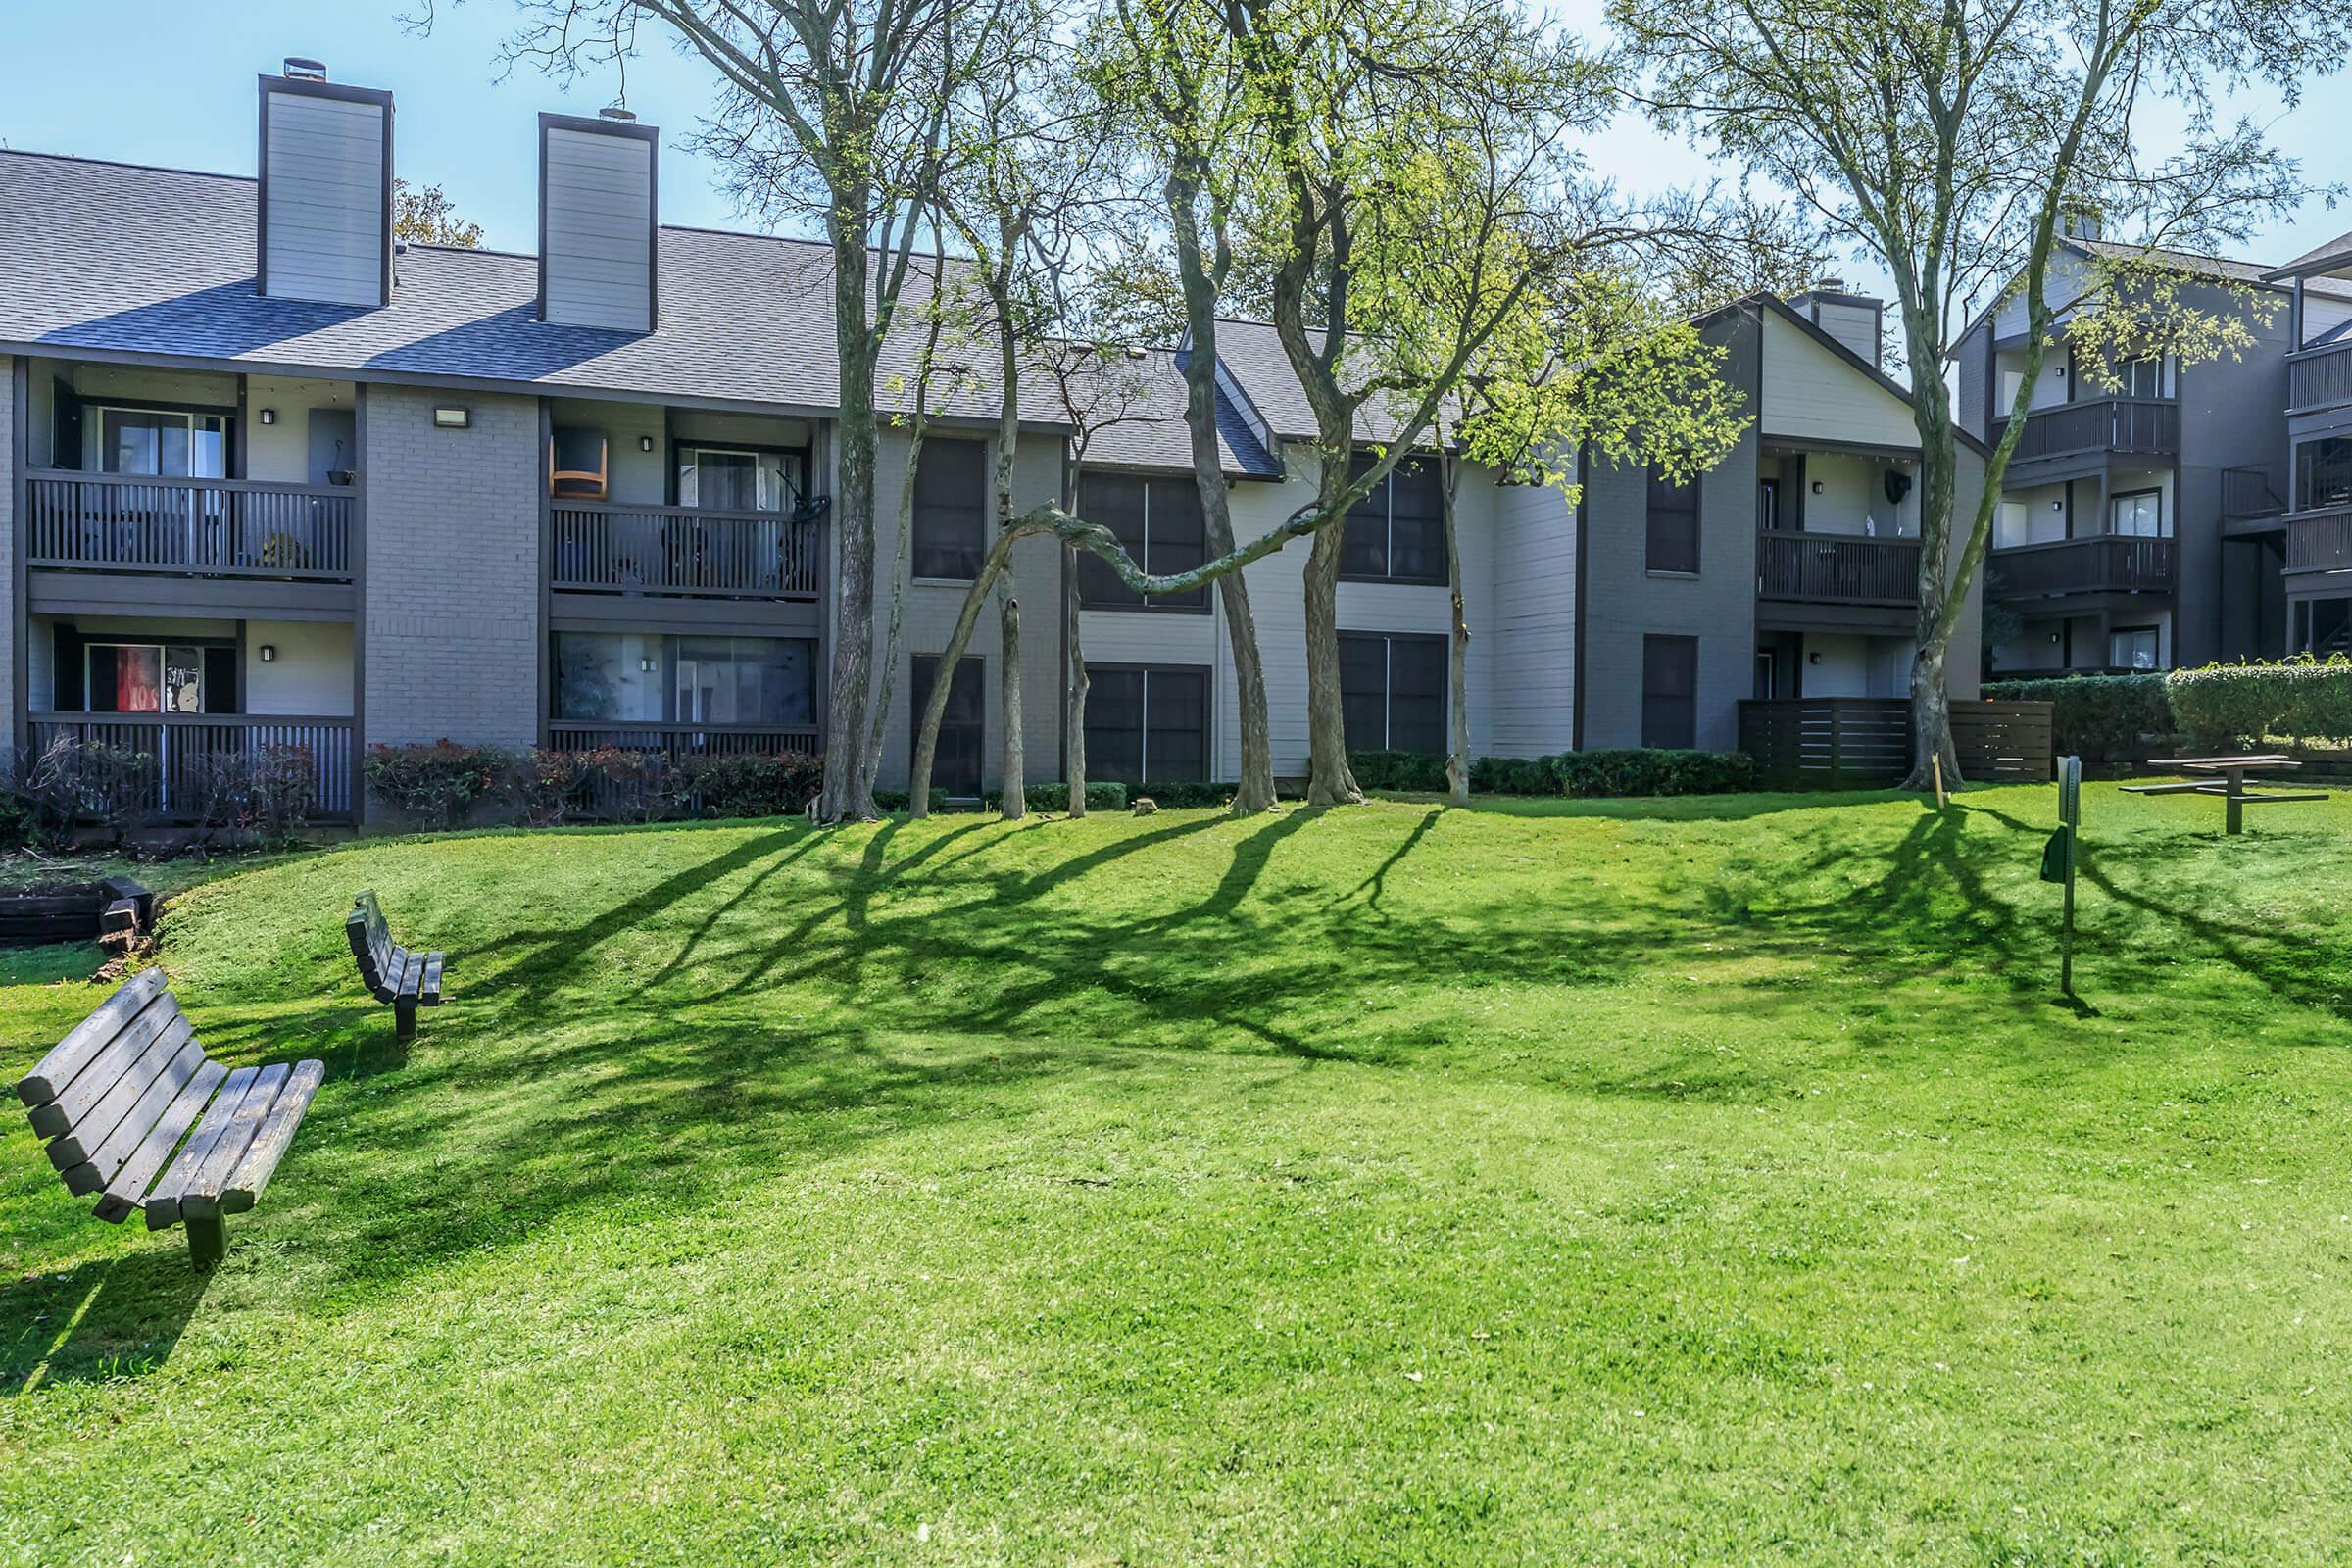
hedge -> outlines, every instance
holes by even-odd
[[[484,821],[521,821],[532,826],[550,826],[580,817],[648,821],[685,817],[762,817],[798,812],[815,796],[821,781],[822,758],[800,754],[671,755],[612,745],[588,751],[462,745],[445,739],[429,745],[370,746],[364,760],[363,772],[369,792],[404,814],[428,826],[445,828]]]
[[[1360,788],[1401,792],[1442,793],[1448,789],[1444,757],[1421,752],[1373,750],[1348,752],[1348,766]]]
[[[1649,797],[1732,793],[1756,789],[1759,778],[1755,761],[1744,754],[1667,749],[1629,749],[1570,753],[1536,759],[1482,758],[1472,766],[1472,788],[1497,794],[1590,798]]]
[[[2052,701],[2056,750],[2113,759],[2143,757],[2183,737],[2194,749],[2211,750],[2275,741],[2352,742],[2352,661],[2335,654],[2323,662],[2304,656],[2268,663],[2218,664],[2164,673],[2070,676],[2051,679],[1987,682],[1983,691],[1988,699]]]
[[[2052,704],[2053,742],[2056,752],[2099,759],[2121,759],[2143,754],[2151,743],[2162,744],[2175,730],[2165,674],[2156,672],[2122,675],[2074,675],[2054,678],[1985,682],[1982,692],[1984,698],[2003,701],[2045,701]]]
[[[1056,781],[1030,785],[1024,788],[1024,800],[1029,810],[1044,812],[1066,812],[1069,806],[1068,783]],[[1091,811],[1123,811],[1128,806],[1128,787],[1118,782],[1089,782],[1085,792],[1086,807]],[[983,801],[984,809],[994,811],[1001,809],[1002,791],[990,795]]]

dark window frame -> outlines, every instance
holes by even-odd
[[[1449,637],[1441,633],[1396,632],[1343,630],[1338,634],[1342,649],[1341,668],[1343,712],[1348,705],[1347,649],[1349,644],[1377,641],[1383,644],[1381,685],[1377,697],[1383,721],[1377,743],[1360,733],[1360,725],[1346,724],[1346,737],[1350,750],[1396,750],[1441,757],[1446,755],[1446,738],[1450,734]],[[1434,721],[1436,748],[1395,745],[1398,732],[1396,647],[1402,643],[1439,654]],[[1353,698],[1360,705],[1374,701],[1373,694],[1358,691]],[[1408,700],[1425,694],[1407,693]]]
[[[1216,717],[1213,665],[1091,660],[1086,662],[1090,689],[1086,725],[1092,730],[1099,720],[1093,684],[1101,677],[1135,675],[1140,678],[1135,728],[1138,743],[1136,778],[1124,781],[1134,789],[1180,783],[1213,782],[1213,745]],[[1174,676],[1199,680],[1201,712],[1199,739],[1200,762],[1199,777],[1182,777],[1154,772],[1152,756],[1152,686],[1154,679]],[[1101,757],[1094,736],[1088,736],[1088,775],[1099,780],[1111,780],[1113,775],[1098,766]]]
[[[1409,456],[1401,460],[1370,492],[1348,511],[1343,522],[1341,581],[1392,583],[1418,586],[1446,586],[1443,475],[1434,457]],[[1395,569],[1398,556],[1396,497],[1398,478],[1425,479],[1432,488],[1436,510],[1418,517],[1432,532],[1418,547],[1436,563],[1428,574],[1399,573]],[[1350,561],[1348,533],[1374,525],[1380,529],[1380,570],[1369,569]],[[1351,460],[1351,481],[1379,460],[1369,453],[1356,453]]]
[[[1084,495],[1084,486],[1099,483],[1134,483],[1140,487],[1143,507],[1141,538],[1133,543],[1121,538],[1130,555],[1154,576],[1193,568],[1208,560],[1205,512],[1199,509],[1197,481],[1188,474],[1181,477],[1127,470],[1102,470],[1082,475],[1080,514],[1094,520]],[[1204,584],[1187,594],[1148,596],[1131,593],[1099,558],[1082,551],[1078,564],[1079,608],[1083,611],[1193,614],[1203,615],[1211,612],[1209,586]],[[1159,562],[1152,537],[1152,496],[1157,489],[1178,484],[1192,492],[1199,528],[1198,557],[1189,565]],[[1106,576],[1118,593],[1111,595],[1102,579]]]
[[[666,505],[681,506],[683,453],[691,449],[732,454],[747,454],[766,458],[793,458],[799,461],[802,501],[765,514],[789,516],[816,495],[813,443],[789,444],[712,439],[672,435],[667,440],[667,466],[664,478]]]
[[[2159,486],[2110,492],[2108,496],[2108,512],[2105,522],[2109,536],[2134,538],[2172,538],[2172,516],[2163,500],[2164,490]],[[2116,531],[2117,503],[2138,499],[2144,497],[2155,497],[2157,502],[2157,531],[2154,535],[2121,534]]]
[[[1646,633],[1642,638],[1642,664],[1641,694],[1641,745],[1645,749],[1694,749],[1697,736],[1697,698],[1699,682],[1699,638],[1693,635]],[[1685,692],[1664,691],[1653,686],[1653,655],[1688,653],[1689,691]]]
[[[2107,651],[2110,666],[2139,669],[2138,665],[2128,665],[2115,658],[2116,638],[2123,636],[2136,637],[2145,634],[2150,640],[2150,664],[2144,667],[2149,670],[2162,669],[2163,638],[2161,626],[2155,623],[2133,625],[2111,625],[2108,630],[2109,644]]]
[[[1650,466],[1645,471],[1644,543],[1644,568],[1647,573],[1689,577],[1699,576],[1702,566],[1702,529],[1703,508],[1699,475],[1678,485],[1661,479],[1657,466]],[[1661,524],[1677,517],[1687,517],[1687,556],[1670,548],[1661,561],[1661,544],[1671,547],[1677,541],[1661,535]],[[1688,495],[1689,505],[1661,505],[1661,493]],[[1687,558],[1688,564],[1677,564]]]
[[[934,436],[926,440],[906,482],[917,487],[910,510],[909,573],[917,581],[967,583],[976,580],[990,546],[989,466],[991,445],[990,441]],[[974,506],[954,510],[975,514],[976,531],[970,540],[926,540],[926,530],[946,526],[939,513],[926,511],[921,487],[923,464],[944,460],[948,452],[976,454],[978,469]]]

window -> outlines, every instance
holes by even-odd
[[[1649,571],[1693,574],[1699,570],[1699,512],[1696,480],[1674,484],[1653,467],[1648,472],[1646,511],[1646,567]]]
[[[2159,629],[2152,627],[2115,628],[2110,633],[2110,667],[2139,671],[2158,669],[2159,665]]]
[[[226,416],[179,411],[107,407],[99,409],[97,466],[103,472],[141,475],[220,478],[227,475]]]
[[[2156,399],[2164,396],[2164,362],[2162,358],[2126,361],[2113,367],[2120,382],[2116,395],[2130,398]]]
[[[2137,537],[2158,537],[2163,534],[2162,498],[2160,491],[2143,491],[2113,495],[2110,501],[2110,533]]]
[[[2352,437],[2328,437],[2302,443],[2296,447],[2295,507],[2302,511],[2352,505]]]
[[[912,526],[912,572],[915,577],[969,581],[978,577],[987,550],[987,446],[979,441],[932,439],[923,444],[914,483]]]
[[[677,494],[679,506],[733,513],[788,511],[797,508],[807,495],[807,453],[796,449],[724,447],[688,443],[676,448]]]
[[[91,642],[81,644],[82,710],[94,712],[188,714],[234,710],[236,650],[231,646]]]
[[[931,782],[934,793],[951,798],[976,798],[982,789],[985,714],[985,679],[982,659],[968,656],[956,664],[939,730]],[[915,656],[912,662],[910,687],[910,754],[938,676],[940,659],[936,656]]]
[[[1196,568],[1206,560],[1205,525],[1195,479],[1107,474],[1081,479],[1080,515],[1109,528],[1134,560],[1155,576]],[[1081,552],[1078,563],[1080,602],[1086,608],[1207,611],[1209,591],[1205,585],[1187,593],[1147,598],[1130,590],[1109,565],[1090,552]]]
[[[1356,579],[1441,584],[1447,580],[1445,556],[1443,492],[1438,466],[1427,459],[1401,460],[1385,479],[1349,510],[1343,528],[1341,575]],[[1359,477],[1379,461],[1372,455],[1359,452],[1351,461],[1351,477]]]
[[[1645,635],[1642,640],[1643,670],[1642,685],[1642,746],[1651,748],[1689,749],[1695,745],[1696,687],[1698,639],[1688,636]]]
[[[747,637],[665,636],[661,634],[558,632],[554,636],[553,717],[560,720],[802,728],[815,724],[815,645],[812,640]]]
[[[1371,750],[1392,750],[1443,756],[1446,752],[1447,640],[1438,635],[1341,633],[1339,643],[1345,736],[1349,747]]]
[[[1131,785],[1205,782],[1208,777],[1208,670],[1202,666],[1089,665],[1085,730],[1089,777]]]

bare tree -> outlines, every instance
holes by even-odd
[[[2193,361],[2238,350],[2251,338],[2238,313],[2189,307],[2155,247],[2240,241],[2253,220],[2292,205],[2306,187],[2251,122],[2221,122],[2217,106],[2236,86],[2265,79],[2293,101],[2307,76],[2335,67],[2352,32],[2352,5],[2332,0],[1613,0],[1610,14],[1633,51],[1655,65],[1645,97],[1655,115],[1806,202],[1838,238],[1884,267],[1892,279],[1922,461],[1919,611],[1911,684],[1916,750],[1912,787],[1923,787],[1937,758],[1948,780],[1960,776],[1949,725],[1945,656],[1990,538],[2001,488],[2045,354],[2062,321],[2086,344]],[[1972,510],[1959,516],[1960,466],[1949,393],[1940,371],[1977,310],[2004,297],[2022,299],[2027,332],[2024,380]],[[2131,245],[2064,246],[2068,215],[2098,212]],[[2054,298],[2054,261],[2064,254],[2081,272]]]

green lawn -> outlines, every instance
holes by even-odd
[[[1941,816],[1892,796],[1497,807],[1463,813],[1408,801],[1235,823],[1200,811],[1008,825],[963,817],[825,833],[782,823],[376,842],[219,874],[172,905],[162,957],[215,1054],[239,1061],[323,1054],[330,1076],[260,1210],[230,1221],[228,1262],[199,1282],[179,1239],[91,1221],[13,1115],[0,1139],[0,1560],[9,1563],[1947,1563],[2016,1565],[2341,1561],[2352,1519],[2352,797],[2254,812],[2248,837],[2222,839],[2217,802],[2130,798],[2090,785],[2079,1010],[2054,1003],[2056,891],[2034,877],[2054,791],[1973,791]],[[451,996],[404,1060],[357,989],[338,918],[359,886],[377,888],[399,935],[449,949]],[[0,961],[0,1071],[11,1079],[98,999],[82,951]]]

